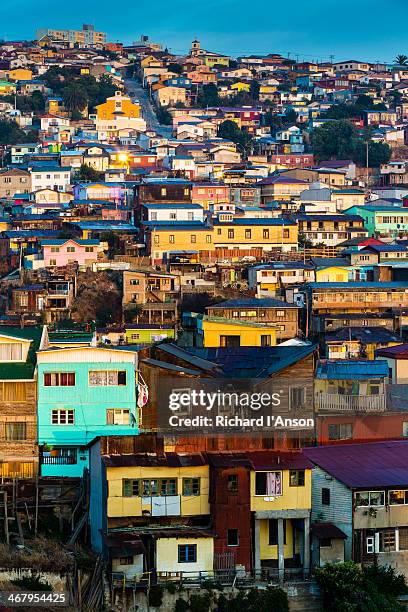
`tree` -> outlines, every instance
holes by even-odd
[[[82,164],[79,170],[78,175],[78,180],[82,181],[97,182],[101,180],[103,176],[103,173],[97,171],[93,168],[86,164]]]
[[[322,126],[315,129],[312,136],[312,143],[314,154],[318,160],[327,159],[346,159],[350,158],[361,165],[365,165],[366,161],[366,144],[368,140],[369,167],[378,167],[381,163],[385,163],[390,159],[391,151],[388,145],[384,143],[377,143],[373,142],[368,134],[364,137],[361,136],[356,128],[348,121],[343,119],[336,121],[330,121]]]
[[[25,131],[21,129],[15,121],[0,121],[0,144],[5,145],[15,144],[29,142],[33,142],[38,140],[38,134],[34,131],[25,132]]]
[[[355,612],[396,612],[403,609],[398,603],[397,598],[407,592],[407,587],[403,576],[396,573],[392,567],[366,567],[362,569],[353,561],[342,563],[327,564],[323,567],[315,569],[315,577],[322,591],[324,607],[335,612],[342,612],[346,611]]]
[[[408,56],[403,54],[398,54],[400,55],[397,55],[393,63],[404,66],[407,65],[408,57]]]
[[[72,317],[75,322],[85,323],[96,321],[97,325],[104,326],[109,323],[117,323],[121,322],[122,315],[121,302],[121,294],[117,284],[107,272],[93,272],[89,270],[78,276],[77,289],[77,294],[72,307]]]
[[[234,121],[226,120],[219,125],[218,132],[218,136],[223,139],[230,140],[236,144],[241,148],[244,153],[248,153],[253,144],[253,140],[251,136],[245,130],[241,130]]]
[[[218,94],[218,90],[216,85],[212,83],[204,85],[199,92],[197,98],[197,105],[202,108],[214,106],[220,106],[220,99]]]
[[[180,75],[183,71],[183,67],[181,64],[175,63],[171,63],[168,65],[168,69],[169,71]]]
[[[88,95],[86,89],[77,83],[76,82],[72,82],[65,87],[62,92],[62,95],[66,109],[70,111],[71,113],[75,112],[79,112],[84,110],[88,102]]]
[[[164,107],[158,107],[156,113],[157,118],[158,122],[162,125],[172,125],[173,121],[172,116],[168,110]]]
[[[254,79],[250,82],[250,92],[254,100],[259,100],[260,85],[258,81]]]

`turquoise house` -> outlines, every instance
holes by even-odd
[[[113,436],[136,435],[138,431],[137,402],[136,390],[137,382],[137,352],[129,347],[96,347],[84,346],[68,348],[53,348],[37,352],[38,382],[38,400],[37,404],[38,442],[40,449],[40,471],[42,476],[61,476],[80,477],[89,465],[88,444],[99,436]]]
[[[383,236],[396,237],[400,233],[404,233],[408,231],[408,209],[401,206],[368,204],[366,205],[355,205],[343,211],[345,214],[355,214],[361,216],[364,220],[364,224],[368,231],[370,236]]]

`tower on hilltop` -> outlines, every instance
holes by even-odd
[[[199,55],[201,49],[200,42],[195,38],[192,43],[191,48],[190,55],[194,57],[198,55]]]

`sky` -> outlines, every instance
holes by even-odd
[[[107,31],[109,41],[122,41],[129,44],[144,34],[176,54],[186,53],[194,37],[198,37],[203,48],[235,56],[253,53],[280,53],[285,56],[306,61],[329,61],[332,55],[335,61],[358,59],[370,61],[392,62],[396,54],[408,54],[408,44],[401,35],[401,26],[408,18],[408,0],[296,0],[259,0],[253,3],[241,0],[208,0],[199,2],[195,0],[123,0],[117,4],[109,0],[56,2],[52,0],[0,0],[0,38],[6,40],[33,39],[37,28],[65,28],[80,29],[83,23],[92,23],[98,31]]]

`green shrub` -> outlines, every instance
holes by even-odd
[[[159,607],[162,605],[163,595],[163,587],[159,585],[155,585],[150,588],[149,595],[149,605],[153,607]]]
[[[189,611],[189,603],[183,599],[182,598],[178,598],[176,601],[175,605],[174,612],[187,612],[188,609]]]
[[[190,598],[190,603],[189,607],[192,612],[208,612],[210,608],[211,602],[211,598],[208,592],[202,595],[198,594],[192,594]]]

